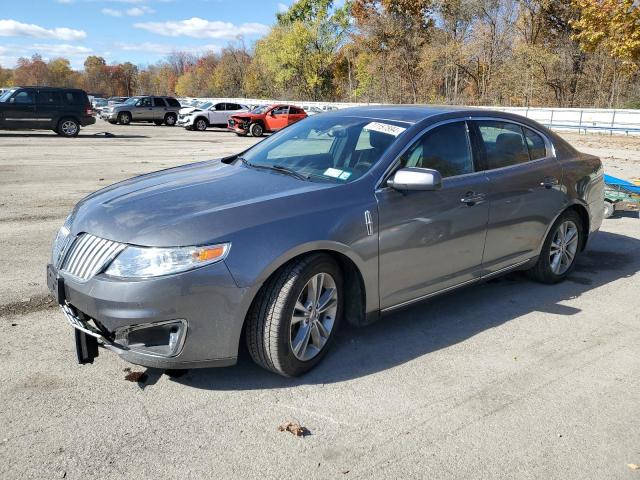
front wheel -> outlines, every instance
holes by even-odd
[[[556,221],[550,230],[544,243],[537,263],[529,270],[529,274],[535,279],[543,283],[552,284],[562,281],[571,273],[575,266],[576,259],[584,243],[584,238],[582,219],[575,211],[569,210],[562,214]]]
[[[198,119],[197,119],[194,125],[194,128],[198,131],[204,131],[207,129],[208,125],[207,121],[205,119],[201,118],[200,118]]]
[[[127,112],[123,112],[118,114],[117,120],[119,124],[124,125],[128,125],[131,123],[132,119],[131,114]]]
[[[249,133],[254,137],[260,137],[262,136],[264,131],[263,127],[259,124],[257,123],[253,123],[249,128]]]
[[[165,115],[164,122],[167,126],[173,126],[175,125],[177,121],[177,117],[175,114],[171,113]]]
[[[343,283],[341,269],[331,257],[323,254],[315,254],[291,262],[274,275],[262,288],[247,317],[246,340],[251,356],[256,363],[264,368],[287,377],[299,376],[315,367],[322,359],[328,350],[341,320],[343,296]]]
[[[615,211],[615,207],[613,203],[605,200],[604,203],[604,218],[610,218],[614,215]]]

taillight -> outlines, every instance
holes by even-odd
[[[86,110],[86,115],[93,115],[93,113],[94,113],[92,108],[88,107]]]

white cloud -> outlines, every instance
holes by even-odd
[[[105,15],[116,17],[121,17],[123,14],[121,10],[119,10],[108,8],[104,8],[100,11]]]
[[[77,69],[82,68],[83,63],[87,56],[93,53],[93,50],[87,47],[67,44],[52,44],[37,43],[29,45],[23,45],[11,44],[0,46],[0,65],[4,67],[14,67],[20,57],[25,57],[29,58],[35,54],[40,54],[45,62],[54,58],[61,57],[67,58],[70,62],[72,67]]]
[[[139,7],[134,7],[124,10],[115,9],[109,8],[104,8],[100,10],[103,14],[115,17],[122,17],[123,15],[132,16],[141,16],[147,14],[155,13],[155,10],[147,6],[143,5]]]
[[[155,22],[146,22],[136,23],[133,25],[137,28],[161,35],[171,37],[186,36],[195,38],[232,39],[236,38],[241,35],[246,35],[250,36],[266,34],[269,30],[268,26],[258,23],[246,23],[239,25],[234,25],[233,23],[220,21],[211,21],[196,17],[189,19],[177,21]]]
[[[123,52],[142,52],[159,55],[167,55],[176,51],[180,51],[192,53],[219,52],[222,47],[218,45],[211,44],[192,46],[181,46],[173,44],[166,44],[149,42],[135,43],[123,43],[121,42],[114,45]]]
[[[140,7],[134,7],[127,10],[126,12],[128,16],[140,16],[146,14],[144,13],[152,14],[150,13],[155,13],[155,10],[147,6],[142,6]]]
[[[289,10],[289,6],[283,3],[278,3],[277,5],[277,9],[278,13],[284,13]]]
[[[87,36],[85,31],[61,27],[51,29],[47,29],[38,25],[19,22],[11,19],[0,19],[0,37],[27,37],[47,39],[52,39],[70,41],[83,39]]]

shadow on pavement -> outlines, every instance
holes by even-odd
[[[150,138],[146,135],[118,134],[111,133],[107,135],[104,134],[110,132],[102,132],[87,134],[81,133],[76,137],[72,137],[72,139],[77,139],[116,138],[120,139],[137,138]],[[51,138],[59,138],[64,139],[67,137],[62,137],[53,132],[51,133],[0,133],[0,138],[44,138],[48,137]]]
[[[617,234],[602,232],[591,238],[588,248],[580,257],[575,270],[565,282],[555,285],[543,285],[530,280],[520,271],[482,284],[468,287],[385,316],[376,324],[363,328],[355,328],[343,325],[330,352],[318,367],[301,378],[287,379],[266,371],[255,365],[244,351],[235,367],[195,370],[172,380],[193,388],[216,390],[237,390],[275,388],[287,388],[298,385],[334,383],[361,377],[392,368],[427,354],[464,341],[477,334],[534,311],[563,315],[575,315],[581,310],[560,303],[578,297],[588,291],[622,278],[630,277],[640,270],[640,240]]]

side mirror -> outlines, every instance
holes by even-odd
[[[9,103],[15,103],[16,100],[15,97],[11,97],[13,98],[10,98]]]
[[[138,101],[135,106],[137,107],[141,107],[142,106],[142,102],[140,101]]]
[[[392,177],[387,180],[387,186],[400,191],[432,191],[441,188],[442,182],[442,176],[437,170],[422,168],[410,167],[398,170]]]

